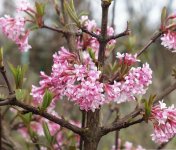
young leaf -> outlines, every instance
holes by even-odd
[[[95,52],[92,52],[94,51],[90,48],[88,48],[88,51],[90,56],[94,61],[95,59]]]
[[[23,121],[26,126],[28,126],[30,123],[32,119],[32,112],[28,112],[30,113],[24,114],[26,115],[18,114]]]
[[[15,91],[16,99],[20,101],[25,99],[27,95],[27,90],[23,89],[18,89]]]
[[[50,133],[47,123],[43,122],[42,126],[43,124],[43,130],[46,138],[49,144],[52,144],[53,140],[53,138]]]
[[[9,64],[9,67],[13,75],[15,81],[16,89],[22,89],[24,78],[25,73],[27,69],[27,66],[26,65],[22,66],[18,66],[15,68],[11,63],[7,63]]]
[[[161,25],[164,26],[165,24],[165,23],[167,16],[167,11],[166,7],[163,7],[161,15]]]
[[[51,92],[47,90],[46,90],[44,95],[42,104],[41,109],[42,111],[43,109],[43,111],[47,109],[47,108],[50,104],[52,100],[53,96]]]
[[[150,95],[149,102],[148,101],[148,106],[151,108],[153,104],[154,100],[156,97],[156,95]]]
[[[44,15],[45,11],[45,4],[36,2],[35,4],[36,10],[38,14],[38,15],[42,17]]]
[[[73,1],[72,0],[69,4],[67,1],[64,1],[64,8],[67,12],[71,19],[79,26],[80,26],[79,18],[78,17],[76,11],[74,7]]]

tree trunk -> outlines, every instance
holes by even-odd
[[[89,111],[87,113],[86,127],[88,130],[87,138],[86,136],[84,139],[84,149],[82,150],[97,150],[98,144],[100,140],[101,136],[100,138],[100,129],[99,125],[100,121],[100,110],[95,110],[95,112]]]

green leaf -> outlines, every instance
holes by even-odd
[[[43,122],[42,126],[43,124],[43,130],[46,138],[49,144],[52,144],[53,140],[53,138],[50,133],[47,123]]]
[[[16,73],[16,68],[13,66],[14,65],[8,62],[8,67],[9,65],[10,70],[12,73],[15,79]]]
[[[145,101],[145,114],[144,118],[145,116],[145,121],[148,122],[148,118],[150,115],[150,109],[148,105],[148,101]]]
[[[152,107],[154,100],[156,97],[156,95],[150,95],[148,105],[150,108]]]
[[[30,126],[28,126],[28,131],[31,138],[37,137],[35,136],[37,135]]]
[[[3,48],[1,46],[0,51],[0,67],[3,67],[4,66],[3,61]]]
[[[165,22],[167,18],[167,11],[166,7],[163,7],[161,15],[161,25],[165,25]]]
[[[39,26],[35,24],[29,28],[31,29],[29,30],[33,31],[39,29]]]
[[[88,50],[90,56],[94,61],[95,59],[95,52],[90,48],[86,49]]]
[[[23,121],[26,126],[28,126],[30,123],[32,119],[32,112],[27,113],[25,115],[19,114],[18,114]]]
[[[18,89],[15,91],[16,99],[20,101],[25,99],[27,95],[27,90],[23,89]]]
[[[52,100],[53,96],[51,92],[47,90],[46,90],[44,95],[42,104],[41,109],[43,111],[47,109],[47,108],[50,104]]]
[[[70,17],[77,25],[78,26],[80,26],[79,18],[78,17],[76,11],[74,7],[73,1],[71,0],[71,2],[69,3],[66,1],[64,1],[64,8]]]
[[[88,16],[90,14],[87,12],[81,11],[83,12],[79,13],[78,18],[81,18],[83,16]]]
[[[70,8],[74,11],[72,12],[76,12],[74,5],[74,1],[72,0],[70,0]]]
[[[38,15],[42,17],[43,15],[44,17],[45,9],[45,4],[36,2],[35,3],[36,10]]]
[[[17,66],[16,68],[10,63],[8,63],[10,69],[13,75],[15,81],[16,89],[22,89],[24,78],[25,73],[27,69],[27,65],[21,66]]]
[[[150,117],[151,113],[152,106],[155,98],[157,96],[155,95],[150,95],[148,102],[146,99],[144,103],[145,103],[145,121],[148,122],[148,118]]]

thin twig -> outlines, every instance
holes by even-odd
[[[119,147],[118,143],[119,139],[118,141],[119,137],[120,130],[116,130],[115,133],[115,150],[118,150],[118,145]],[[119,113],[119,108],[116,108],[116,117],[117,115],[116,119],[118,120],[120,118]]]
[[[49,30],[57,32],[63,34],[64,36],[67,35],[74,35],[79,36],[83,34],[80,32],[74,32],[66,31],[62,29],[59,29],[45,25],[43,25],[42,28],[49,29]]]
[[[107,38],[106,41],[109,42],[111,40],[119,38],[125,36],[130,35],[131,31],[129,30],[129,26],[127,21],[127,26],[125,30],[125,31],[122,32],[116,35],[113,35]]]
[[[13,91],[9,81],[6,75],[6,71],[4,66],[2,67],[0,67],[0,71],[5,81],[8,88],[9,92],[10,95],[14,93],[14,91]]]
[[[85,128],[86,122],[86,113],[83,109],[82,111],[82,123],[81,127],[84,128]],[[80,150],[84,150],[83,149],[84,142],[82,137],[80,137]]]
[[[157,31],[147,44],[137,53],[137,57],[139,57],[146,49],[147,51],[147,48],[159,38],[163,33],[162,31]]]
[[[24,109],[25,110],[26,110],[33,113],[33,114],[42,116],[43,117],[47,119],[60,125],[61,126],[66,128],[69,129],[75,133],[80,134],[78,135],[83,135],[84,131],[84,130],[74,125],[73,125],[64,119],[63,118],[59,118],[50,114],[46,112],[40,111],[39,109],[32,106],[31,106],[19,101],[17,101],[15,97],[11,97],[13,98],[5,99],[6,100],[0,99],[1,100],[0,102],[0,106],[8,105],[17,106]]]
[[[108,12],[110,4],[110,3],[103,1],[102,2],[102,13],[101,28],[101,32],[99,42],[100,45],[99,49],[98,58],[98,63],[99,63],[98,67],[103,69],[104,64],[105,52],[106,47],[107,43],[107,32],[108,16]]]
[[[143,119],[145,118],[141,118],[135,121],[131,122],[132,120],[138,116],[139,116],[139,114],[143,111],[144,111],[142,106],[140,107],[139,108],[134,110],[134,111],[127,115],[123,118],[119,119],[118,121],[113,123],[110,125],[109,125],[102,127],[102,134],[104,135],[110,132],[112,132],[116,130],[118,130],[122,128],[126,128],[137,123],[139,123],[145,120]],[[161,100],[166,96],[172,92],[176,89],[176,81],[175,83],[166,89],[164,91],[161,95],[157,96],[154,103],[155,104],[160,100]]]
[[[100,36],[94,33],[89,31],[85,28],[80,28],[82,31],[83,32],[88,34],[93,37],[94,37],[99,40]]]

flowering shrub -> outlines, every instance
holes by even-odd
[[[157,102],[169,93],[176,89],[176,84],[167,90],[166,94],[157,97],[150,95],[149,99],[142,98],[146,93],[149,86],[152,82],[152,71],[148,63],[144,63],[138,58],[156,39],[161,37],[162,45],[174,52],[176,47],[175,37],[176,24],[171,24],[170,21],[174,22],[175,14],[167,17],[166,8],[163,8],[161,26],[158,34],[154,36],[151,40],[142,50],[135,54],[123,53],[117,52],[114,60],[110,60],[106,62],[112,54],[116,46],[116,39],[130,34],[129,27],[122,33],[115,35],[115,30],[107,25],[108,19],[108,10],[111,0],[102,0],[102,24],[99,28],[94,20],[89,20],[87,16],[78,15],[74,7],[73,1],[68,2],[64,0],[62,5],[64,8],[60,21],[65,26],[69,25],[67,17],[64,19],[64,13],[67,13],[76,26],[75,32],[72,32],[52,27],[46,25],[44,20],[45,10],[45,4],[36,2],[34,8],[28,3],[23,0],[17,10],[18,13],[25,13],[29,16],[21,17],[17,17],[13,18],[7,15],[0,18],[0,28],[5,36],[17,44],[20,51],[24,52],[28,51],[31,47],[28,43],[28,37],[31,31],[35,29],[45,28],[63,34],[67,40],[73,35],[77,38],[72,39],[75,43],[74,51],[73,49],[62,47],[53,56],[53,62],[51,74],[47,76],[44,72],[40,72],[41,80],[38,87],[33,85],[30,94],[33,97],[30,99],[26,98],[26,89],[22,87],[25,72],[25,68],[19,66],[16,68],[10,64],[9,66],[12,72],[17,88],[13,90],[7,78],[3,60],[3,54],[1,49],[0,58],[0,70],[9,90],[9,97],[0,99],[0,106],[7,105],[11,105],[15,107],[14,113],[22,119],[22,126],[18,126],[17,129],[28,142],[33,142],[38,149],[53,149],[57,150],[62,148],[66,148],[71,143],[68,139],[74,140],[74,149],[78,148],[88,150],[96,150],[101,137],[111,132],[119,130],[143,121],[152,122],[154,127],[154,132],[151,136],[153,141],[160,144],[168,142],[175,136],[176,131],[175,127],[176,123],[175,117],[176,113],[174,106],[166,107],[165,103],[160,101],[159,104]],[[122,118],[117,117],[109,126],[101,124],[100,115],[100,111],[103,105],[115,102],[115,104],[126,103],[130,101],[136,102],[136,108],[134,111]],[[70,100],[73,103],[78,105],[82,113],[82,124],[76,121],[70,120],[66,120],[64,115],[61,117],[56,110],[57,102],[63,100]],[[131,142],[127,142],[122,146],[117,141],[112,150],[123,148],[130,150],[134,149],[139,150],[143,150],[142,146],[134,147]],[[26,29],[27,23],[34,25],[34,29],[30,28]],[[46,138],[47,144],[40,143],[42,138]],[[20,102],[25,99],[29,99],[30,103]],[[70,130],[77,134],[69,133],[63,127]],[[58,13],[58,4],[53,2]],[[22,107],[22,111],[14,106]]]
[[[153,140],[159,143],[168,142],[168,140],[175,136],[176,132],[176,114],[176,110],[173,105],[169,107],[166,107],[166,104],[164,102],[160,101],[158,105],[154,106],[153,106],[150,119],[153,123],[154,129],[154,134],[151,135]]]

